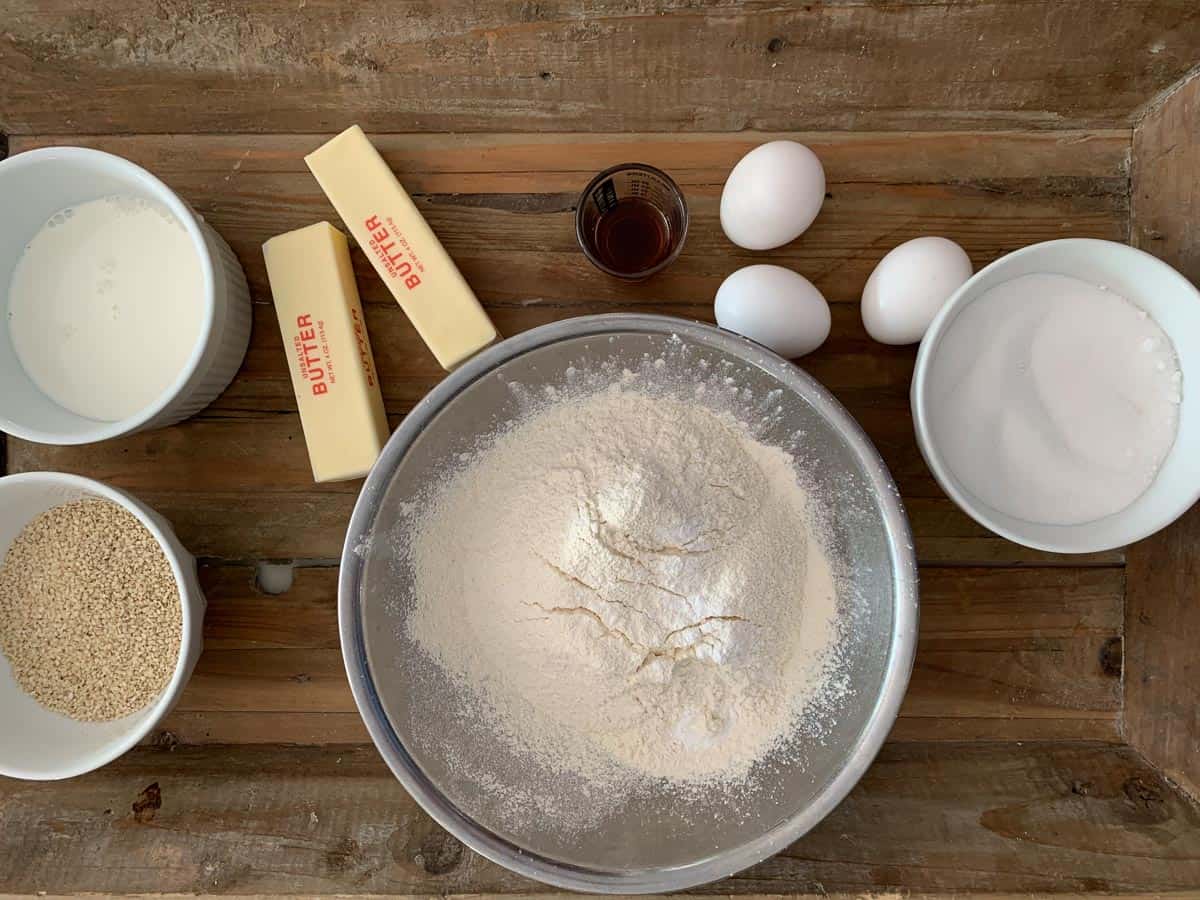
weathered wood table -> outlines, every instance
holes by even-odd
[[[359,484],[313,485],[259,247],[270,235],[335,215],[301,160],[330,133],[358,121],[377,142],[505,333],[591,311],[644,310],[709,320],[715,286],[740,264],[773,260],[807,275],[833,303],[833,337],[803,365],[834,391],[871,434],[904,492],[922,564],[922,631],[913,682],[893,736],[858,788],[818,829],[778,856],[701,893],[952,892],[1165,892],[1200,886],[1200,809],[1187,798],[1200,784],[1200,514],[1129,550],[1068,558],[1025,550],[979,529],[938,490],[914,444],[907,395],[914,353],[869,341],[855,303],[871,266],[896,242],[931,232],[962,242],[978,266],[1024,244],[1067,235],[1134,241],[1200,279],[1200,79],[1186,80],[1200,56],[1200,7],[1192,0],[977,0],[970,2],[818,0],[800,5],[673,2],[408,3],[290,2],[0,0],[0,123],[11,154],[46,144],[85,144],[127,156],[161,176],[226,237],[244,264],[255,300],[253,344],[239,377],[219,400],[189,423],[80,449],[7,442],[6,471],[51,469],[82,473],[130,490],[165,513],[201,563],[209,603],[204,654],[183,699],[151,742],[97,773],[59,784],[0,782],[0,892],[535,894],[545,890],[475,856],[430,822],[387,771],[367,739],[344,679],[335,620],[336,559]],[[622,285],[593,271],[575,247],[572,210],[578,191],[595,170],[625,160],[647,161],[672,173],[685,189],[694,220],[683,258],[667,273],[643,285]],[[743,151],[778,133],[809,143],[825,162],[830,192],[817,224],[797,242],[772,253],[741,252],[723,237],[716,212],[722,179]],[[363,257],[354,259],[392,424],[443,375]],[[263,561],[295,565],[291,589],[271,596],[255,580]]]

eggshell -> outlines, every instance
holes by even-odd
[[[920,341],[936,314],[953,293],[972,276],[973,268],[968,256],[959,245],[945,238],[930,236],[914,239],[899,245],[883,257],[869,277],[863,292],[861,310],[864,326],[871,337],[884,344],[901,345]]]
[[[821,345],[829,335],[831,324],[830,309],[825,299],[812,283],[802,276],[788,269],[774,265],[758,264],[739,269],[726,278],[718,289],[715,300],[715,318],[721,327],[750,338],[787,358],[794,358],[811,352]]]
[[[727,179],[721,195],[720,218],[724,232],[732,242],[746,249],[763,250],[781,246],[795,239],[810,226],[819,212],[825,196],[825,175],[819,158],[808,147],[792,141],[780,140],[763,144],[750,151],[736,164]]]

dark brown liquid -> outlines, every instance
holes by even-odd
[[[635,197],[627,197],[618,201],[615,206],[601,216],[595,225],[595,247],[598,257],[611,269],[626,274],[635,274],[651,268],[666,258],[670,250],[670,225],[661,211],[648,201]]]

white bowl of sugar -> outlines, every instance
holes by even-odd
[[[967,514],[995,533],[1028,547],[1062,553],[1098,552],[1121,547],[1152,534],[1182,515],[1200,496],[1200,322],[1200,293],[1186,278],[1155,257],[1126,245],[1094,239],[1064,239],[1032,245],[1007,255],[981,270],[953,295],[933,321],[920,346],[910,395],[919,448],[940,486]]]
[[[0,162],[0,366],[0,429],[26,440],[60,445],[89,443],[178,422],[209,404],[231,382],[246,352],[250,328],[250,299],[244,275],[229,246],[165,184],[134,163],[102,151],[73,147],[50,147],[25,152]]]
[[[190,676],[201,650],[205,600],[197,579],[195,562],[163,518],[130,495],[95,481],[68,474],[41,472],[0,477],[0,724],[0,775],[33,780],[65,779],[96,769],[126,752],[144,738],[174,704]]]

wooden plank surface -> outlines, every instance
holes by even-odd
[[[834,302],[833,338],[803,365],[841,398],[874,438],[906,495],[923,561],[956,564],[1044,564],[1060,561],[990,536],[951,505],[934,483],[916,449],[906,400],[914,349],[884,347],[869,340],[859,320],[856,299],[873,265],[894,243],[932,230],[961,241],[979,266],[1024,243],[1067,234],[1123,239],[1127,228],[1127,130],[1039,134],[800,134],[820,153],[827,169],[830,195],[814,228],[793,245],[764,255],[742,252],[722,237],[717,212],[720,183],[739,155],[770,135],[471,135],[467,136],[381,135],[375,138],[505,333],[511,334],[567,316],[614,310],[641,310],[711,320],[711,298],[724,275],[750,261],[775,261],[807,274]],[[50,448],[12,441],[9,468],[71,470],[113,482],[160,506],[196,554],[229,559],[336,558],[358,484],[312,485],[259,246],[273,233],[335,215],[301,160],[323,136],[176,135],[53,139],[101,147],[147,165],[180,192],[229,240],[245,266],[256,301],[251,350],[236,382],[208,411],[176,428],[83,448]],[[669,272],[642,285],[626,286],[591,270],[574,244],[572,217],[575,192],[596,169],[635,155],[668,168],[686,188],[693,222],[683,257]],[[394,423],[443,375],[364,259],[354,254],[384,395]],[[46,139],[14,138],[13,153],[41,145]],[[1120,552],[1094,555],[1086,563],[1120,564]]]
[[[758,129],[1056,128],[1126,125],[1133,112],[1195,64],[1200,25],[1192,0],[977,0],[970,2],[819,0],[805,3],[573,0],[532,3],[346,3],[339,0],[273,0],[232,7],[209,0],[99,0],[84,7],[68,0],[6,0],[0,32],[0,129],[11,133],[118,132],[324,131],[358,120],[370,130],[419,131],[732,131]]]
[[[138,749],[100,771],[56,786],[0,781],[5,840],[0,842],[0,867],[7,890],[24,893],[90,891],[233,894],[342,893],[458,894],[539,892],[537,886],[475,855],[439,829],[405,793],[371,748],[180,748]],[[1200,810],[1184,801],[1130,749],[1098,744],[970,744],[889,744],[850,796],[815,830],[776,856],[699,894],[954,891],[1180,891],[1200,883]]]
[[[1128,674],[1125,683],[1125,732],[1129,741],[1194,797],[1200,797],[1200,667],[1196,653],[1196,639],[1200,632],[1200,508],[1194,508],[1171,527],[1131,548],[1126,616]],[[1195,77],[1148,116],[1136,132],[1133,190],[1133,236],[1136,243],[1178,268],[1193,284],[1200,282],[1200,79]]]
[[[922,571],[922,614],[916,667],[894,739],[910,741],[957,740],[1116,740],[1120,700],[1120,654],[1123,572],[1114,568],[1068,568],[1044,570],[929,568]],[[296,567],[291,588],[280,594],[265,594],[257,585],[253,566],[208,565],[202,568],[202,583],[209,601],[203,655],[178,705],[148,743],[359,743],[368,740],[349,691],[338,644],[336,614],[336,567],[318,566]]]
[[[1200,166],[1200,77],[1198,73],[1148,113],[1134,133],[1132,164],[1131,242],[1175,266],[1195,283],[1200,283],[1200,182],[1197,177]]]
[[[506,334],[587,312],[638,309],[711,320],[711,297],[724,274],[751,261],[777,261],[812,277],[833,303],[834,338],[804,363],[861,419],[902,486],[922,561],[923,618],[912,688],[889,743],[856,792],[807,839],[711,893],[914,891],[1171,891],[1200,883],[1200,812],[1179,799],[1136,754],[1120,745],[1123,552],[1066,558],[1025,550],[985,533],[942,496],[916,451],[906,402],[913,352],[870,343],[858,320],[856,298],[873,264],[896,242],[931,231],[962,241],[978,266],[1022,244],[1067,234],[1125,239],[1129,225],[1127,128],[1046,133],[803,134],[827,164],[830,196],[816,225],[796,244],[768,254],[747,254],[724,241],[717,219],[718,188],[732,162],[767,135],[381,135],[378,142]],[[350,698],[336,641],[334,567],[358,484],[312,485],[258,246],[271,234],[334,215],[301,161],[324,135],[173,135],[12,139],[13,152],[46,143],[88,143],[143,162],[173,186],[227,237],[247,270],[256,303],[252,347],[237,381],[212,407],[184,425],[80,450],[9,442],[9,468],[79,471],[128,488],[166,514],[204,565],[207,648],[181,702],[145,747],[97,773],[56,786],[0,783],[0,888],[9,891],[455,893],[531,891],[537,887],[466,851],[422,814],[377,759]],[[662,165],[679,178],[692,205],[693,227],[683,259],[665,276],[632,288],[609,281],[587,267],[574,245],[571,222],[576,191],[595,169],[633,157]],[[393,425],[442,375],[357,250],[356,270]],[[254,586],[256,561],[303,559],[289,591],[269,596]],[[884,8],[835,2],[832,15],[876,16]],[[925,13],[956,17],[963,9],[930,4]],[[109,103],[102,80],[86,103]],[[170,83],[163,128],[172,123]],[[1150,18],[1180,11],[1165,3]]]
[[[498,306],[521,306],[532,301],[708,304],[721,280],[738,264],[767,261],[792,266],[807,276],[833,301],[856,301],[873,264],[894,244],[922,234],[940,233],[959,241],[979,265],[1028,242],[1063,236],[1125,237],[1128,231],[1128,129],[1045,134],[989,133],[658,135],[371,135],[481,298]],[[261,242],[277,233],[336,215],[302,160],[330,135],[245,135],[205,135],[12,137],[11,153],[48,144],[76,144],[108,150],[147,166],[187,199],[229,241],[242,260],[256,296],[267,297]],[[572,214],[578,193],[597,170],[634,158],[666,169],[684,188],[692,218],[683,257],[665,273],[637,286],[615,281],[593,270],[576,247]],[[830,193],[816,223],[801,239],[768,254],[741,250],[724,239],[717,216],[721,185],[735,161],[757,144],[780,136],[805,141],[822,157]],[[396,305],[364,259],[355,255],[360,288],[367,303]],[[434,372],[431,356],[421,352],[422,372]]]

